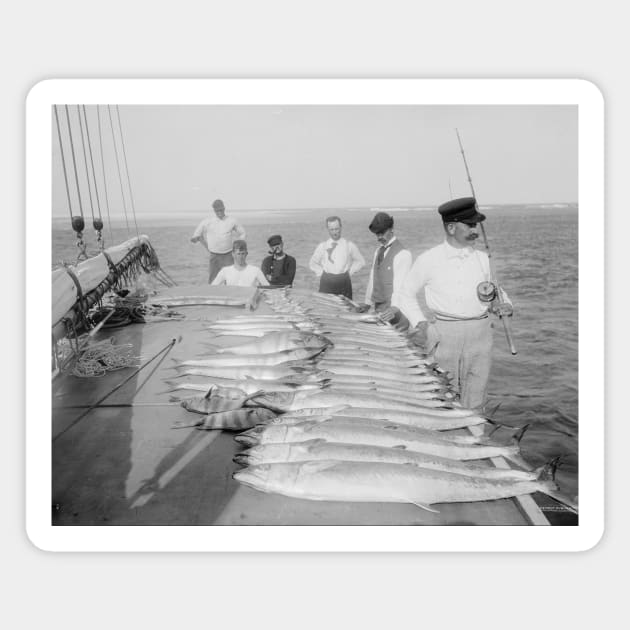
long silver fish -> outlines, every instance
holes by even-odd
[[[419,384],[411,388],[404,389],[400,386],[395,386],[384,384],[378,384],[374,382],[363,382],[341,381],[334,379],[329,386],[329,390],[345,390],[357,392],[364,391],[375,393],[389,397],[394,396],[414,400],[416,392],[422,393],[431,392],[445,392],[449,390],[445,384],[435,382]]]
[[[318,355],[322,350],[321,346],[320,348],[296,348],[268,354],[259,354],[245,355],[237,354],[233,355],[225,354],[220,354],[197,359],[190,359],[178,362],[175,367],[189,366],[200,367],[222,367],[227,366],[231,367],[248,365],[273,366],[279,365],[293,361],[304,360],[310,359]]]
[[[463,435],[455,434],[449,431],[440,432],[422,427],[409,425],[403,425],[395,423],[390,420],[355,417],[348,417],[332,414],[306,420],[304,422],[314,422],[325,423],[328,425],[343,425],[347,424],[353,427],[359,426],[379,428],[387,429],[393,431],[401,431],[405,433],[413,434],[419,438],[438,438],[445,441],[460,444],[472,444],[489,443],[488,438],[482,435]],[[295,426],[300,422],[295,422],[290,417],[286,419],[282,415],[273,419],[269,424]]]
[[[540,471],[526,471],[509,468],[498,468],[473,462],[456,460],[397,448],[355,444],[334,443],[319,439],[302,442],[286,443],[270,443],[260,444],[238,454],[233,458],[236,463],[245,466],[274,463],[323,460],[377,462],[415,465],[420,467],[472,476],[495,479],[535,479]]]
[[[423,399],[413,403],[387,398],[370,393],[360,394],[352,394],[326,389],[322,390],[290,393],[282,392],[266,392],[250,399],[247,404],[251,406],[263,406],[281,412],[292,411],[306,407],[329,407],[341,405],[347,405],[359,407],[369,407],[381,409],[396,409],[411,412],[429,407],[441,407],[446,404],[443,400],[435,399]]]
[[[282,380],[288,377],[298,374],[303,375],[307,381],[314,381],[321,380],[328,376],[322,376],[323,372],[317,372],[308,368],[288,367],[282,364],[277,366],[261,366],[207,367],[194,367],[178,368],[181,370],[177,377],[188,376],[200,376],[239,379],[249,378],[261,380]]]
[[[295,331],[296,332],[285,331],[283,332],[271,332],[263,336],[259,340],[237,345],[224,347],[217,347],[215,352],[219,354],[235,354],[244,355],[277,353],[277,352],[300,348],[324,348],[333,344],[330,340],[323,336],[311,333]]]
[[[385,410],[344,406],[340,405],[339,407],[332,407],[312,408],[290,411],[279,416],[271,422],[278,424],[296,424],[312,419],[314,409],[320,411],[317,415],[335,418],[339,420],[346,419],[354,421],[368,421],[373,420],[386,422],[404,426],[415,427],[437,431],[447,431],[481,425],[488,421],[484,418],[474,414],[463,417],[448,417],[432,414],[433,409],[429,409],[420,411],[408,412],[397,410]]]
[[[411,386],[425,382],[425,374],[420,374],[404,373],[394,369],[376,368],[368,366],[348,366],[327,361],[321,364],[321,369],[324,369],[335,375],[353,378],[372,379],[380,378]]]
[[[406,430],[394,425],[391,429],[371,426],[359,423],[342,423],[334,421],[308,421],[297,425],[287,425],[271,424],[255,427],[235,437],[238,442],[249,446],[270,442],[297,442],[315,439],[322,439],[333,442],[404,448],[413,451],[459,460],[469,460],[502,457],[527,470],[532,469],[520,456],[517,435],[509,446],[492,443],[482,444],[457,444],[440,438],[440,433],[436,431],[434,436],[419,436],[416,432]]]
[[[350,364],[374,364],[375,366],[390,367],[394,366],[407,368],[420,367],[427,369],[431,369],[428,362],[422,360],[404,356],[399,356],[393,353],[388,356],[372,355],[364,353],[337,352],[333,350],[327,350],[321,358],[336,362],[344,362]]]
[[[340,393],[330,390],[322,390],[315,392],[297,392],[294,397],[295,403],[292,408],[297,409],[301,406],[312,407],[323,406],[348,405],[356,407],[369,407],[383,409],[398,409],[408,411],[421,410],[426,407],[443,407],[447,405],[443,400],[435,399],[426,399],[415,403],[401,402],[382,396],[370,394],[354,394]]]
[[[364,407],[346,407],[335,413],[336,416],[345,417],[357,417],[388,420],[397,424],[414,426],[439,431],[446,431],[485,424],[487,419],[472,412],[465,416],[453,416],[440,413],[440,410],[433,408],[415,410],[411,412],[392,409],[376,409]]]
[[[561,501],[577,513],[577,506],[561,494],[545,468],[536,480],[511,480],[489,479],[418,467],[413,465],[372,462],[322,460],[317,461],[265,464],[246,468],[235,473],[233,477],[241,483],[261,491],[270,492],[303,499],[336,501],[412,503],[425,510],[438,512],[430,506],[444,503],[486,501],[525,495],[540,491]]]
[[[357,370],[370,370],[372,375],[381,372],[393,375],[399,375],[403,376],[412,375],[420,375],[422,376],[433,375],[432,370],[424,366],[416,365],[405,365],[404,360],[397,362],[393,356],[390,361],[374,361],[367,359],[351,359],[337,358],[333,356],[321,356],[320,363],[323,369],[335,369],[344,368],[344,372],[347,374]]]
[[[283,381],[267,381],[252,379],[227,379],[215,378],[211,379],[207,379],[202,382],[186,382],[164,381],[169,388],[166,393],[182,390],[200,391],[207,392],[211,385],[222,389],[227,388],[235,388],[247,394],[250,394],[261,390],[287,392],[315,390],[321,389],[325,385],[326,381],[316,382],[292,383]]]

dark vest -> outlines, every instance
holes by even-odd
[[[386,302],[389,306],[393,290],[393,262],[396,255],[405,248],[397,238],[391,245],[387,251],[381,265],[375,258],[373,270],[373,277],[372,300],[375,304]]]

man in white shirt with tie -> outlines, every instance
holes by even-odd
[[[512,306],[504,292],[498,288],[506,302],[493,304],[481,292],[491,280],[488,255],[473,248],[478,235],[476,226],[487,217],[478,212],[475,198],[467,197],[442,204],[438,209],[445,229],[445,242],[420,255],[410,269],[401,291],[400,309],[410,322],[412,342],[428,352],[435,348],[435,358],[440,368],[450,373],[453,387],[459,392],[461,405],[468,408],[482,409],[486,401],[486,392],[491,362],[492,330],[489,312],[504,316],[512,316]],[[415,296],[424,289],[427,313],[422,311]]]
[[[246,235],[244,228],[231,217],[226,216],[224,203],[221,199],[217,199],[212,204],[215,216],[211,216],[201,221],[190,240],[193,244],[200,241],[210,254],[209,265],[209,284],[213,281],[220,269],[234,264],[232,253],[232,245],[234,240],[244,240]]]
[[[412,263],[412,257],[410,251],[406,250],[394,234],[394,220],[392,216],[383,212],[377,212],[369,226],[369,230],[374,234],[379,245],[375,252],[366,290],[365,300],[366,304],[373,305],[375,312],[380,313],[382,318],[403,329],[407,329],[409,322],[399,309],[401,288]]]
[[[352,288],[351,277],[365,265],[365,261],[355,244],[341,237],[341,220],[337,215],[326,218],[326,224],[330,237],[327,241],[319,244],[311,258],[309,264],[310,269],[320,278],[319,292],[342,295],[352,299]]]

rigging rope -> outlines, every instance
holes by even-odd
[[[97,104],[96,108],[98,125],[99,139],[100,150],[103,179],[105,202],[108,220],[108,224],[111,242],[114,243],[111,222],[110,209],[109,202],[104,157],[102,132],[100,112],[100,106]]]
[[[91,166],[98,212],[98,218],[93,217],[93,226],[97,234],[97,240],[100,250],[104,251],[104,241],[102,235],[103,224],[101,211],[100,200],[95,169],[92,149],[86,109],[84,104],[82,105],[83,115],[85,123],[85,127]]]
[[[68,131],[71,149],[71,155],[72,155],[75,178],[77,190],[78,199],[80,212],[80,216],[83,217],[84,216],[80,190],[76,160],[72,133],[69,113],[68,106],[64,105],[68,127]]]
[[[92,218],[94,221],[94,206],[93,202],[90,178],[89,174],[87,156],[85,142],[85,138],[83,128],[83,123],[82,119],[80,106],[76,105],[79,123],[81,139],[81,143],[83,152],[86,177],[89,199]]]
[[[118,173],[121,190],[122,200],[127,230],[127,236],[130,237],[129,226],[127,209],[124,192],[122,177],[120,169],[120,165],[118,155],[118,151],[117,146],[111,113],[111,108],[109,104],[107,105],[114,148],[114,153],[115,155]]]
[[[67,170],[61,134],[59,119],[58,115],[57,104],[53,105],[54,110],[59,141],[63,172],[67,196],[70,216],[72,222],[72,205],[67,174]]]
[[[116,104],[116,109],[119,128],[120,134],[121,143],[127,178],[128,188],[130,197],[131,207],[133,215],[134,222],[136,230],[136,235],[139,236],[138,226],[136,219],[135,206],[132,191],[130,180],[128,165],[126,155],[123,132],[121,122],[119,110],[119,106]]]
[[[87,260],[88,256],[86,250],[86,245],[83,240],[83,231],[85,224],[83,214],[83,208],[81,198],[81,192],[79,183],[77,166],[72,133],[68,106],[64,104],[68,128],[68,133],[70,141],[72,159],[77,189],[77,195],[79,203],[80,212],[80,216],[71,216],[71,221],[72,227],[75,231],[77,238],[76,245],[78,249],[76,264],[81,260]]]

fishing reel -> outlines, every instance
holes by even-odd
[[[497,295],[497,289],[494,283],[487,281],[485,281],[480,283],[477,287],[477,295],[479,300],[483,302],[491,302],[496,299]]]

